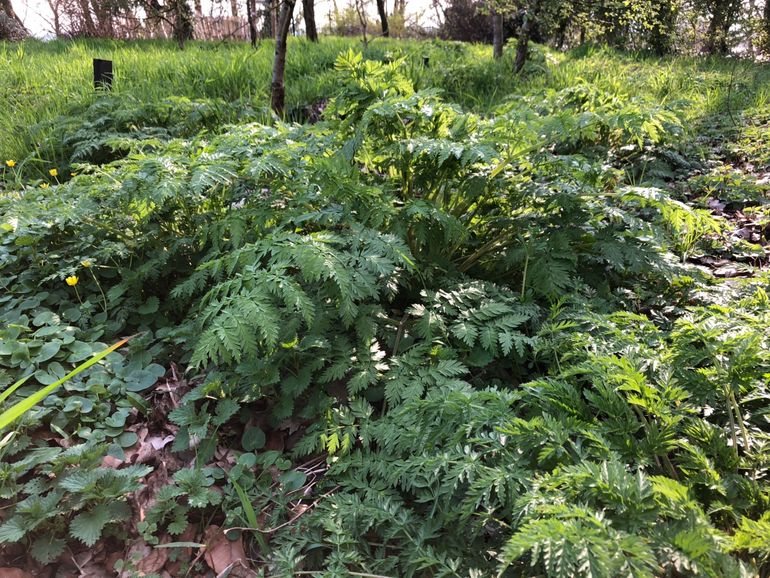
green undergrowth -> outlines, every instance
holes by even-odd
[[[244,533],[255,569],[266,576],[490,576],[751,576],[768,569],[767,419],[769,362],[767,277],[721,284],[694,262],[728,234],[726,221],[688,203],[678,182],[712,195],[707,144],[696,140],[699,123],[720,112],[730,63],[634,58],[597,50],[563,56],[542,52],[526,75],[483,95],[505,64],[474,60],[478,46],[373,43],[383,58],[370,60],[350,50],[332,59],[320,77],[335,89],[318,123],[300,124],[274,120],[215,81],[207,94],[179,91],[147,103],[126,86],[49,125],[71,177],[5,167],[0,226],[0,376],[7,385],[32,374],[19,396],[50,382],[121,335],[140,334],[126,348],[64,385],[3,439],[0,481],[5,506],[0,542],[24,544],[39,564],[56,563],[66,548],[91,547],[101,538],[186,543],[188,523],[200,538],[209,524],[270,530]],[[767,90],[751,82],[767,72],[760,66],[731,90],[733,106],[760,111]],[[145,456],[142,434],[161,446]],[[761,187],[744,205],[763,203]],[[342,46],[326,39],[319,54]],[[428,70],[417,57],[431,54]]]

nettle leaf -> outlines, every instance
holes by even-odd
[[[103,529],[110,521],[111,517],[111,513],[108,505],[104,504],[96,506],[90,510],[79,514],[73,518],[70,524],[70,535],[75,538],[81,541],[88,546],[93,546],[101,536]]]
[[[41,565],[48,565],[59,557],[66,546],[66,541],[60,538],[56,538],[52,536],[41,536],[35,539],[30,549],[32,555]]]
[[[99,479],[99,472],[95,470],[88,471],[78,470],[73,472],[59,482],[58,486],[62,489],[70,492],[77,493],[84,492],[94,487]]]
[[[240,408],[240,403],[232,399],[226,398],[218,401],[216,405],[215,415],[211,421],[214,426],[220,426],[226,423]]]
[[[11,542],[17,542],[23,539],[27,532],[27,528],[20,517],[12,517],[0,526],[0,543]]]

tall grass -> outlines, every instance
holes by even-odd
[[[609,49],[585,47],[564,55],[537,47],[528,74],[521,77],[512,74],[512,46],[501,61],[492,60],[490,46],[464,44],[453,42],[376,39],[364,47],[358,38],[324,37],[318,45],[299,38],[290,39],[287,69],[287,109],[290,119],[302,118],[297,111],[331,95],[335,90],[333,64],[338,54],[351,48],[377,60],[405,57],[409,75],[421,87],[440,87],[446,99],[483,114],[488,113],[511,94],[535,93],[546,89],[559,89],[586,82],[613,93],[648,95],[665,104],[683,100],[693,122],[729,108],[766,107],[770,93],[770,66],[746,65],[722,59],[671,58],[659,59],[636,54],[620,54]],[[54,149],[40,147],[49,133],[47,123],[59,116],[77,116],[99,97],[92,87],[91,58],[106,58],[115,61],[114,97],[153,104],[171,96],[220,100],[267,112],[270,77],[274,45],[271,40],[262,41],[255,50],[245,43],[192,43],[182,52],[171,42],[162,41],[59,40],[50,42],[30,41],[18,44],[0,43],[0,156],[4,160],[30,158],[40,161],[40,166],[57,162]]]

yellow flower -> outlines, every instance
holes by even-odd
[[[85,268],[87,268],[91,267],[92,263],[90,260],[86,259],[81,261],[81,265]]]
[[[79,279],[77,276],[73,275],[66,278],[65,281],[66,282],[68,286],[74,286],[78,284]]]
[[[55,168],[51,169],[49,171],[50,176],[55,177],[59,176],[58,175],[58,170]]]
[[[17,163],[13,160],[9,159],[10,160],[6,160],[5,163],[9,168],[13,168],[16,164]]]
[[[45,188],[49,188],[49,184],[47,183],[41,183],[40,186],[40,188],[47,189]]]

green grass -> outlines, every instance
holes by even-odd
[[[686,101],[689,118],[696,119],[726,110],[729,97],[732,108],[763,108],[770,98],[770,66],[737,64],[721,59],[670,58],[661,60],[634,55],[622,55],[606,49],[586,48],[565,55],[536,48],[528,75],[521,79],[512,74],[510,46],[502,62],[493,62],[489,46],[429,41],[424,42],[376,39],[364,50],[360,39],[326,37],[316,46],[302,39],[290,39],[287,70],[287,111],[291,119],[301,119],[301,109],[329,96],[334,90],[333,63],[338,54],[350,48],[363,51],[366,58],[379,59],[405,56],[408,76],[420,86],[441,88],[445,98],[475,112],[488,113],[512,94],[532,94],[548,88],[557,90],[584,82],[614,93],[648,96],[664,104]],[[76,116],[100,97],[92,88],[92,58],[113,59],[115,68],[114,97],[149,104],[174,96],[196,99],[215,99],[264,112],[265,119],[269,116],[267,108],[274,43],[267,39],[255,49],[244,43],[190,43],[185,51],[179,51],[173,43],[162,41],[125,42],[104,40],[76,41],[59,40],[51,42],[31,41],[19,44],[0,43],[0,155],[5,159],[24,159],[31,155],[46,163],[62,163],[54,147],[44,145],[50,122],[60,116]],[[427,68],[422,63],[426,56],[430,59]]]

